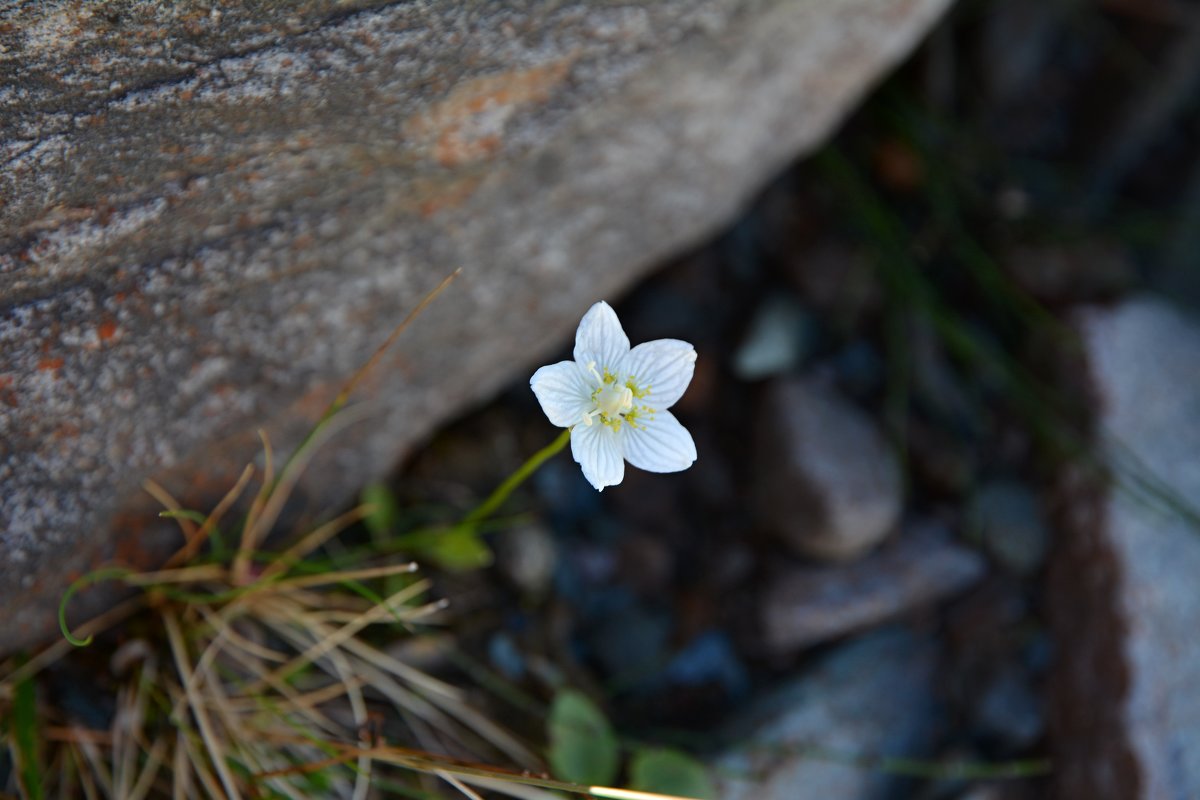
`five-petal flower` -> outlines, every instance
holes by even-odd
[[[647,342],[632,348],[613,309],[602,300],[591,307],[577,329],[573,360],[542,367],[532,376],[531,387],[551,423],[570,428],[572,453],[587,480],[598,490],[622,482],[625,461],[650,472],[674,472],[688,468],[697,458],[692,436],[667,409],[680,399],[691,380],[697,355],[691,343],[670,339]]]

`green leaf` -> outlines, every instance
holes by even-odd
[[[467,571],[489,566],[493,559],[492,551],[482,539],[474,526],[457,526],[447,530],[432,538],[425,550],[424,555],[446,569],[454,571]]]
[[[705,800],[716,800],[716,790],[705,766],[694,758],[680,751],[669,749],[646,749],[635,752],[631,765],[631,789]]]
[[[207,520],[207,516],[199,511],[183,509],[177,510],[168,510],[160,511],[158,516],[162,518],[173,519],[183,518],[199,525],[204,525]]]
[[[37,714],[35,686],[31,678],[27,678],[16,686],[13,711],[13,733],[20,766],[20,780],[26,796],[32,800],[41,800],[43,792],[38,742],[40,741]]]
[[[612,728],[604,714],[583,693],[565,688],[555,698],[548,717],[549,761],[555,775],[563,780],[589,786],[611,784],[616,776],[618,765],[618,743]]]
[[[360,499],[363,504],[369,505],[373,508],[365,517],[363,521],[374,540],[378,541],[390,535],[395,529],[399,514],[399,509],[394,494],[389,487],[379,483],[371,483],[361,491]]]

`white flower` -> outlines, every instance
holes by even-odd
[[[692,379],[697,354],[690,343],[669,339],[648,342],[632,348],[614,311],[606,302],[598,302],[586,313],[577,329],[573,360],[542,367],[532,376],[531,387],[551,423],[571,429],[571,450],[586,479],[598,490],[622,482],[625,461],[650,472],[673,472],[687,469],[697,458],[693,437],[667,409],[679,400]]]

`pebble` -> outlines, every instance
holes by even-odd
[[[781,378],[768,382],[755,415],[754,485],[753,506],[759,523],[802,555],[832,561],[853,559],[876,547],[894,528],[902,511],[903,487],[899,464],[891,446],[870,416],[815,379]]]
[[[852,563],[831,565],[798,564],[779,570],[769,581],[760,607],[763,644],[771,654],[792,652],[867,628],[966,589],[982,577],[987,568],[983,558],[975,551],[956,542],[950,531],[932,523],[911,526],[871,555]]]
[[[497,537],[496,544],[498,564],[502,572],[515,587],[527,595],[539,597],[544,595],[552,582],[558,558],[558,548],[552,533],[545,526],[529,523],[504,532]]]
[[[972,495],[967,508],[967,536],[973,540],[979,541],[991,556],[1001,565],[1019,575],[1030,575],[1042,568],[1049,543],[1049,530],[1043,517],[1038,499],[1033,490],[1023,483],[1007,480],[996,480],[984,484]]]
[[[833,649],[804,673],[753,703],[729,729],[737,746],[715,760],[721,800],[794,800],[799,797],[875,800],[902,795],[904,780],[852,763],[856,758],[883,755],[898,757],[927,757],[944,722],[935,695],[935,668],[939,652],[932,641],[899,629],[876,632]]]
[[[815,321],[794,297],[783,293],[776,293],[767,296],[760,304],[751,320],[747,333],[733,356],[733,372],[741,380],[752,381],[789,372],[798,367],[811,349],[815,330]]]
[[[978,698],[975,709],[975,724],[979,732],[990,740],[994,740],[1009,752],[1017,752],[1032,746],[1044,733],[1045,721],[1041,699],[1032,682],[1028,673],[1017,664],[1004,666],[997,670]]]

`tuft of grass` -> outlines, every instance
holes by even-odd
[[[17,767],[1,788],[35,800],[50,796],[116,800],[155,798],[364,798],[384,794],[420,798],[435,797],[438,782],[469,798],[482,789],[531,800],[549,800],[555,792],[645,800],[669,796],[550,779],[532,749],[471,704],[466,692],[394,658],[387,645],[434,622],[445,601],[429,599],[430,582],[413,562],[395,559],[389,546],[326,549],[344,531],[359,522],[389,517],[376,497],[270,551],[264,548],[289,496],[317,448],[354,415],[343,410],[355,385],[411,322],[454,278],[455,272],[422,301],[345,386],[295,452],[277,471],[270,441],[262,434],[262,469],[249,464],[223,499],[207,514],[182,507],[166,489],[150,481],[144,487],[180,527],[185,543],[159,570],[139,572],[117,566],[97,570],[72,583],[61,600],[59,618],[64,637],[27,660],[0,661],[0,747]],[[474,540],[512,491],[566,442],[563,436],[534,456],[456,527],[423,531],[410,542],[438,552],[432,543],[456,533]],[[105,725],[85,724],[47,699],[39,687],[63,661],[93,677],[92,712],[112,711]],[[136,594],[71,632],[66,623],[66,606],[79,591],[101,581],[119,581]],[[258,478],[244,517],[226,531],[225,519]],[[469,756],[515,765],[520,772],[465,760]]]

